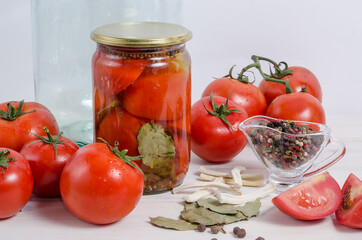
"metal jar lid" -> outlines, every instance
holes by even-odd
[[[91,37],[95,42],[106,45],[128,47],[154,47],[175,45],[183,43],[191,39],[192,35],[191,31],[184,27],[176,24],[156,22],[122,22],[118,23],[110,24],[99,27],[91,33]]]

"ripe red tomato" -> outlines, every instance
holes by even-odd
[[[289,78],[291,89],[292,87],[293,92],[300,92],[304,84],[308,85],[306,91],[310,94],[317,98],[322,103],[322,90],[320,84],[318,80],[312,72],[304,67],[293,66],[288,68],[289,69],[293,70],[293,73],[284,77],[280,79],[284,81]],[[259,88],[264,95],[266,99],[267,105],[270,105],[273,100],[279,96],[285,94],[285,87],[283,84],[262,80],[259,85]]]
[[[93,78],[94,84],[96,88],[102,90],[103,95],[113,95],[118,93],[134,82],[138,78],[145,68],[148,60],[139,58],[131,59],[124,58],[109,54],[102,50],[98,50],[93,57]]]
[[[267,107],[265,98],[263,94],[259,89],[259,88],[250,83],[244,83],[235,79],[224,77],[226,78],[220,78],[215,80],[208,85],[202,94],[202,97],[210,96],[210,93],[213,92],[214,96],[220,96],[225,98],[229,95],[229,99],[235,103],[239,104],[243,106],[249,117],[256,115],[263,115]]]
[[[116,107],[106,114],[106,115],[99,125],[96,136],[105,140],[110,143],[115,143],[113,142],[118,141],[122,149],[127,149],[129,155],[134,156],[139,155],[138,148],[137,135],[140,128],[143,124],[141,120],[129,113],[119,107]],[[98,138],[97,141],[101,141]]]
[[[0,147],[10,148],[17,151],[20,151],[23,145],[30,140],[34,139],[34,135],[29,133],[42,134],[44,125],[48,128],[51,134],[56,135],[59,133],[58,125],[54,117],[50,111],[44,106],[38,103],[32,102],[8,102],[0,104]]]
[[[232,112],[225,117],[232,127],[232,131],[228,124],[223,121],[218,117],[211,114],[206,111],[203,104],[204,103],[207,110],[211,112],[214,111],[210,97],[204,97],[193,105],[191,109],[191,148],[194,153],[201,158],[209,162],[225,162],[230,160],[242,151],[247,144],[247,140],[245,136],[238,128],[239,124],[246,119],[248,116],[245,110],[242,106],[231,101],[228,102],[226,110],[236,109],[242,112]],[[225,104],[227,99],[216,95],[212,100],[218,105]]]
[[[130,213],[136,206],[143,192],[144,180],[142,172],[126,163],[126,161],[130,161],[130,157],[126,156],[124,151],[118,152],[117,144],[112,150],[104,143],[93,143],[83,147],[77,151],[66,165],[63,170],[60,181],[60,189],[62,198],[65,205],[74,215],[85,221],[96,224],[106,224],[118,221]]]
[[[311,220],[320,219],[330,215],[336,211],[340,205],[342,200],[342,194],[339,185],[332,176],[331,177],[327,171],[285,191],[272,199],[273,204],[282,212],[294,218],[302,220]]]
[[[144,71],[134,83],[125,90],[123,104],[125,109],[130,113],[136,116],[157,120],[173,120],[181,118],[184,113],[188,111],[191,104],[191,97],[190,93],[191,83],[190,73],[188,69],[183,69],[177,61],[178,60],[170,60],[168,64],[158,64],[144,70]]]
[[[28,161],[31,168],[34,181],[34,186],[33,191],[37,196],[44,197],[60,197],[59,182],[61,173],[66,163],[79,148],[76,143],[60,134],[57,136],[51,136],[47,129],[48,138],[40,138],[37,140],[32,140],[25,144],[20,152]]]
[[[292,93],[281,95],[274,100],[269,106],[266,111],[265,115],[275,118],[287,120],[293,120],[313,122],[325,124],[326,120],[325,113],[323,108],[321,104],[316,98],[311,95],[304,92],[299,92],[297,93]]]
[[[33,179],[31,169],[28,162],[24,158],[21,154],[13,150],[4,148],[0,148],[0,219],[8,218],[15,215],[17,213],[24,207],[29,200],[31,196],[33,188]]]
[[[344,184],[342,189],[343,199],[342,203],[339,208],[336,212],[336,217],[339,222],[344,225],[354,228],[362,228],[362,181],[353,174],[351,173]]]

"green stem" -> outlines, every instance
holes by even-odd
[[[35,112],[36,111],[35,109],[31,111],[23,112],[22,111],[23,106],[24,102],[24,100],[20,101],[17,109],[14,108],[11,103],[15,102],[13,101],[7,102],[8,112],[3,112],[5,111],[0,110],[0,118],[1,118],[8,121],[13,121],[15,120],[22,115],[29,113]]]
[[[97,138],[99,139],[105,143],[110,151],[127,164],[137,169],[144,175],[143,171],[135,164],[132,162],[134,161],[142,159],[142,156],[130,156],[126,155],[128,151],[127,149],[123,149],[122,151],[119,151],[119,142],[117,141],[115,141],[113,149],[108,142],[101,138]]]
[[[213,99],[213,92],[211,91],[210,95],[210,99],[212,106],[212,111],[209,111],[206,107],[203,101],[202,102],[203,105],[206,111],[210,114],[217,117],[227,124],[233,133],[234,131],[231,124],[230,123],[226,118],[226,116],[234,112],[239,112],[244,113],[240,110],[236,109],[231,109],[227,110],[228,107],[229,93],[228,93],[225,104],[221,104],[220,106],[215,103]]]
[[[283,77],[291,74],[294,72],[290,69],[288,69],[288,65],[284,62],[280,62],[279,64],[272,60],[267,58],[254,55],[251,57],[254,62],[253,64],[249,64],[248,66],[244,67],[239,75],[243,76],[245,72],[252,68],[256,68],[259,72],[263,78],[263,79],[267,81],[279,83],[285,85],[286,91],[286,93],[293,93],[293,91],[290,86],[289,81],[286,83],[287,82],[279,79]],[[259,60],[266,61],[272,64],[276,72],[277,73],[272,73],[272,71],[271,70],[271,75],[265,74],[262,69],[260,62],[261,61]],[[279,68],[282,64],[286,67],[283,69]]]
[[[57,136],[53,137],[50,133],[46,126],[43,129],[45,132],[47,136],[47,138],[45,137],[43,137],[34,133],[31,133],[34,135],[38,137],[40,139],[35,141],[34,141],[30,143],[25,146],[26,147],[31,144],[41,141],[46,144],[51,144],[53,147],[55,151],[55,160],[57,157],[57,144],[60,144],[68,142],[69,141],[63,141],[59,139],[62,137],[63,132],[60,132]]]
[[[8,162],[12,162],[16,161],[14,157],[9,158],[10,151],[7,149],[0,151],[0,167],[1,169],[0,174],[4,174],[5,175],[4,171],[7,169],[8,169],[9,165]]]
[[[250,82],[247,76],[241,75],[239,73],[237,78],[236,78],[232,76],[232,72],[234,68],[237,65],[233,65],[230,69],[228,74],[222,77],[227,77],[238,81],[246,84],[252,83],[254,82]]]

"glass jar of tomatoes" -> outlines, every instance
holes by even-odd
[[[171,189],[181,183],[188,169],[190,158],[190,126],[191,90],[190,57],[185,47],[185,42],[191,39],[192,35],[188,29],[176,24],[149,22],[129,22],[112,24],[99,27],[91,33],[91,37],[97,44],[97,49],[93,56],[92,66],[93,70],[93,89],[95,132],[95,141],[105,140],[112,146],[118,141],[119,149],[127,149],[130,156],[141,156],[141,160],[137,161],[145,176],[144,193],[153,193]]]

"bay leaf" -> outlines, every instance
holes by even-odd
[[[223,204],[218,201],[218,200],[210,198],[205,198],[207,199],[202,199],[197,201],[197,204],[202,207],[206,208],[212,211],[223,214],[236,214],[240,211],[238,211],[238,207],[233,206],[235,205],[227,204]]]
[[[245,206],[238,207],[238,209],[237,211],[241,213],[249,219],[250,218],[256,216],[260,213],[261,201],[260,203],[261,199],[260,197],[253,202],[249,202],[244,205]]]
[[[160,227],[182,231],[192,230],[196,230],[198,226],[197,224],[193,224],[184,220],[176,220],[159,216],[159,217],[154,218],[150,217],[151,223],[159,227]]]
[[[198,206],[196,202],[185,202],[185,210],[198,208]]]
[[[171,136],[166,133],[162,126],[154,123],[145,123],[139,130],[137,137],[138,145],[138,149],[142,157],[142,162],[148,166],[152,169],[157,169],[158,176],[166,176],[170,174],[171,169],[172,165],[171,163],[175,156],[176,151],[175,150],[174,142]]]
[[[207,209],[203,207],[199,207],[199,208],[184,210],[181,212],[181,217],[187,221],[194,223],[203,224],[209,226],[219,224],[226,224],[246,219],[246,218],[243,214],[239,213],[238,213],[234,215],[229,215],[217,213]]]

